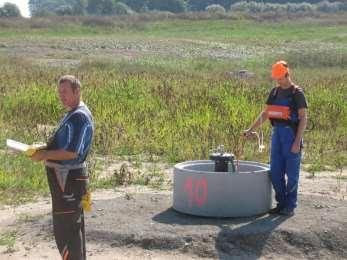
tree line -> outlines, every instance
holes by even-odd
[[[32,16],[69,15],[73,16],[84,15],[96,15],[100,16],[109,15],[123,15],[132,14],[136,12],[165,11],[175,13],[201,11],[224,12],[229,10],[234,11],[255,12],[285,10],[294,12],[302,10],[316,10],[326,12],[347,11],[347,1],[343,0],[290,0],[256,0],[250,1],[228,0],[29,0],[29,9]],[[0,10],[0,16],[10,17],[13,16],[20,16],[20,12],[17,6],[13,4],[7,3]]]

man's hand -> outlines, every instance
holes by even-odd
[[[246,130],[245,129],[242,133],[242,136],[246,138],[249,138],[255,135],[255,133],[251,128]]]
[[[41,161],[46,160],[46,151],[44,150],[40,150],[36,152],[31,156],[32,161],[33,160],[36,161]]]
[[[291,148],[291,152],[294,153],[299,153],[301,149],[300,144],[300,142],[297,142],[295,141],[292,146]]]

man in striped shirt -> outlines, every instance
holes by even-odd
[[[59,124],[54,134],[47,144],[47,149],[36,152],[32,157],[33,160],[40,161],[45,161],[48,181],[52,198],[52,209],[54,234],[57,246],[63,259],[75,259],[77,260],[84,259],[86,254],[85,250],[84,227],[82,203],[82,197],[87,193],[88,175],[86,168],[85,161],[90,149],[94,130],[94,125],[92,116],[90,111],[87,107],[81,100],[81,85],[78,79],[70,75],[65,75],[60,78],[58,84],[58,89],[59,97],[62,103],[68,110],[64,117]]]

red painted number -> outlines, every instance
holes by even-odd
[[[205,177],[203,177],[199,179],[194,179],[190,177],[186,180],[184,189],[188,196],[188,203],[189,207],[193,207],[194,202],[198,207],[200,207],[205,206],[208,193],[208,188],[207,181]]]

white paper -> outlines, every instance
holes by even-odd
[[[26,152],[29,148],[30,146],[26,144],[13,140],[9,139],[7,139],[6,142],[7,147],[12,150],[14,151],[21,152]]]

